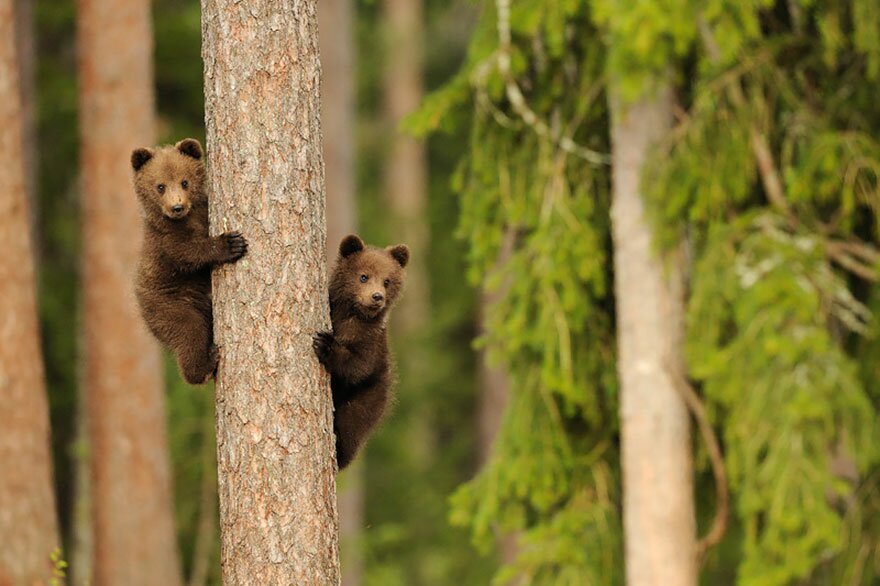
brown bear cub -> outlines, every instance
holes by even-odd
[[[135,149],[131,156],[135,189],[141,205],[144,228],[144,238],[136,280],[136,295],[146,324],[158,340],[173,351],[183,376],[189,384],[203,384],[215,374],[219,358],[217,348],[213,343],[213,326],[211,292],[211,270],[213,266],[238,260],[247,252],[247,242],[239,232],[228,232],[216,237],[209,237],[205,166],[201,144],[193,139],[184,139],[174,146]]]
[[[371,431],[376,427],[385,412],[393,379],[393,368],[387,340],[387,319],[389,311],[402,289],[405,266],[409,259],[409,249],[403,244],[383,249],[366,245],[357,235],[350,235],[341,241],[338,259],[330,280],[329,290],[332,332],[319,332],[313,338],[313,348],[318,358],[331,374],[338,469],[345,468],[353,459]]]

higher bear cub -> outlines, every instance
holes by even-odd
[[[320,332],[314,335],[313,347],[318,359],[330,373],[334,410],[334,426],[338,467],[342,469],[352,461],[369,434],[381,420],[387,406],[393,377],[393,369],[387,341],[387,316],[402,288],[405,267],[409,259],[409,249],[403,244],[383,249],[367,245],[356,235],[349,235],[341,242],[337,262],[330,279],[329,291],[331,318],[333,332]]]
[[[191,384],[202,384],[214,376],[219,358],[217,349],[213,342],[213,324],[211,294],[211,268],[218,264],[235,262],[247,252],[247,242],[239,232],[228,232],[216,237],[208,236],[208,200],[205,183],[206,178],[202,147],[196,139],[185,139],[172,146],[135,149],[131,156],[135,189],[143,211],[144,238],[136,280],[136,295],[146,324],[159,341],[172,350],[185,380]]]

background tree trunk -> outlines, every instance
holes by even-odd
[[[174,521],[161,360],[158,348],[143,323],[133,295],[133,278],[137,259],[141,227],[137,200],[131,185],[130,154],[133,148],[154,143],[151,16],[149,0],[78,0],[77,9],[78,70],[80,101],[82,188],[81,192],[84,373],[83,378],[87,400],[93,497],[94,545],[94,581],[95,585],[181,584]]]
[[[206,123],[211,191],[211,230],[215,234],[234,229],[242,231],[251,243],[245,259],[214,271],[215,341],[222,351],[217,388],[217,438],[223,575],[225,584],[339,584],[334,449],[329,379],[312,351],[312,334],[330,328],[325,261],[324,183],[319,116],[320,104],[316,0],[256,0],[245,4],[228,0],[202,0],[203,52],[205,72]]]
[[[623,483],[623,506],[627,584],[631,586],[692,585],[697,584],[695,520],[693,497],[693,470],[688,412],[669,375],[668,364],[681,358],[683,303],[680,269],[676,258],[660,259],[653,246],[651,230],[645,219],[639,181],[648,149],[667,132],[671,124],[672,96],[668,89],[661,89],[656,96],[627,106],[612,96],[613,192],[612,213],[618,330],[618,368],[621,384],[621,428]]]
[[[429,285],[427,275],[429,229],[425,213],[427,202],[427,170],[424,143],[398,130],[401,120],[420,106],[423,95],[423,46],[424,32],[422,0],[384,0],[385,47],[383,88],[385,115],[391,138],[391,146],[385,162],[384,174],[386,195],[392,216],[395,233],[392,241],[406,243],[410,249],[410,262],[407,267],[405,291],[392,316],[393,339],[397,347],[408,349],[400,355],[399,370],[404,391],[401,395],[402,412],[409,412],[408,449],[415,474],[422,475],[430,465],[435,448],[431,403],[417,393],[418,387],[415,381],[422,380],[431,360],[423,347],[430,316]],[[413,406],[405,408],[407,401]]]
[[[39,248],[38,219],[39,209],[38,184],[38,156],[35,106],[39,102],[35,91],[36,51],[36,35],[33,11],[34,0],[14,0],[15,18],[15,32],[19,77],[20,107],[21,105],[23,155],[26,191],[29,199],[29,216],[30,228],[33,240],[33,254],[35,261],[39,258]]]
[[[429,292],[426,272],[429,232],[425,216],[427,201],[427,176],[425,150],[422,142],[399,131],[398,126],[403,117],[417,109],[423,97],[423,46],[424,32],[422,0],[384,0],[384,18],[387,38],[384,75],[384,104],[392,138],[390,151],[385,166],[385,181],[387,197],[394,217],[394,227],[400,231],[393,240],[407,243],[410,249],[412,262],[407,266],[406,291],[394,313],[397,335],[404,339],[422,332],[429,318]]]
[[[0,0],[0,127],[0,156],[4,162],[0,178],[0,233],[6,235],[5,251],[0,257],[0,404],[0,460],[3,464],[3,472],[0,476],[0,534],[3,538],[0,548],[0,584],[46,584],[52,573],[51,554],[59,545],[53,486],[48,408],[39,338],[32,242],[28,235],[29,218],[24,159],[22,155],[22,117],[16,55],[13,0]]]
[[[356,183],[355,150],[357,142],[356,101],[356,72],[354,64],[354,26],[355,0],[321,0],[318,5],[320,48],[323,79],[322,100],[322,120],[326,187],[327,253],[328,267],[335,262],[339,242],[348,234],[356,231]],[[349,466],[341,477],[338,487],[338,503],[342,580],[342,586],[360,586],[363,580],[362,534],[364,521],[363,460],[359,459]]]

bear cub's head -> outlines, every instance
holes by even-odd
[[[139,148],[132,151],[131,162],[134,173],[134,182],[136,191],[146,214],[157,218],[162,216],[174,221],[180,221],[187,217],[194,205],[207,204],[204,187],[205,171],[202,147],[198,141],[188,137],[175,145],[153,148]]]
[[[401,291],[403,285],[404,269],[409,259],[409,248],[402,244],[388,247],[384,249],[367,245],[356,235],[350,235],[342,240],[339,249],[339,256],[331,281],[331,304],[345,306],[340,308],[363,319],[374,320],[384,315],[391,307]]]

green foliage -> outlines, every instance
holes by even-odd
[[[498,67],[497,13],[491,5],[484,10],[463,69],[409,120],[409,129],[422,132],[446,129],[448,119],[460,124],[463,117],[471,128],[469,147],[452,184],[462,201],[458,233],[467,245],[469,280],[497,298],[486,310],[483,335],[476,344],[487,349],[491,361],[503,363],[513,385],[509,406],[490,459],[475,479],[462,487],[452,498],[451,521],[471,529],[476,544],[485,552],[504,533],[517,533],[520,544],[517,560],[494,576],[498,585],[520,575],[530,584],[611,584],[621,579],[616,459],[610,449],[616,425],[616,383],[610,303],[608,192],[608,169],[592,167],[560,147],[558,135],[603,152],[608,150],[604,104],[599,100],[604,63],[602,45],[587,18],[585,1],[520,1],[511,5],[511,72],[537,118],[549,122],[550,134],[543,133],[510,103],[503,70]]]
[[[864,555],[871,550],[854,547],[877,514],[874,469],[878,461],[876,429],[877,419],[863,360],[852,348],[864,348],[878,326],[864,301],[867,288],[845,273],[854,257],[840,254],[840,246],[866,254],[856,278],[877,268],[871,252],[877,236],[878,168],[880,161],[875,124],[858,111],[865,72],[870,73],[873,48],[846,22],[862,8],[853,3],[791,2],[785,10],[743,2],[738,10],[703,11],[707,31],[699,51],[698,76],[690,83],[688,109],[668,141],[659,147],[646,177],[648,203],[661,247],[670,247],[687,235],[695,258],[688,311],[687,352],[692,377],[700,382],[726,442],[726,463],[744,538],[738,581],[744,584],[782,585],[804,580],[822,583],[822,577],[870,574]],[[778,174],[784,203],[773,202],[766,190],[769,172]],[[756,136],[768,147],[762,171],[757,163]],[[840,461],[851,462],[852,473],[840,474]],[[738,22],[739,35],[728,34],[729,22]],[[719,54],[706,49],[713,42]],[[817,93],[817,87],[836,89]]]
[[[832,338],[831,324],[862,330],[869,311],[853,297],[843,280],[827,263],[821,241],[808,233],[788,233],[782,220],[771,215],[748,215],[733,224],[712,227],[704,253],[695,267],[693,289],[688,315],[687,354],[693,376],[703,381],[706,397],[722,411],[725,422],[726,465],[747,532],[740,582],[749,584],[778,585],[809,576],[820,557],[840,550],[843,521],[833,502],[847,496],[853,487],[833,473],[831,461],[836,448],[854,459],[860,472],[865,472],[878,457],[875,412],[858,378],[856,364]]]
[[[61,548],[55,548],[50,555],[50,561],[52,565],[52,575],[49,581],[50,586],[60,586],[64,583],[64,579],[67,575],[66,570],[68,567],[68,563],[63,558],[62,552]]]

